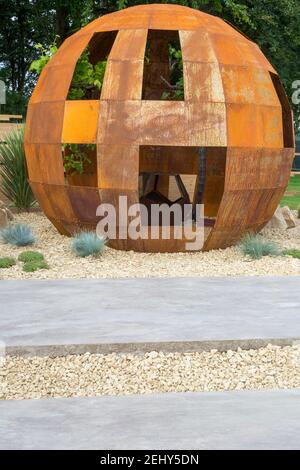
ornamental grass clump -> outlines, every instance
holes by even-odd
[[[32,273],[41,270],[47,270],[49,269],[49,265],[43,260],[38,260],[34,261],[26,262],[23,267],[23,271],[28,273]]]
[[[105,245],[106,241],[102,238],[97,236],[96,232],[81,232],[73,237],[71,244],[71,248],[73,253],[78,257],[99,256],[103,252]]]
[[[12,224],[5,228],[0,232],[0,236],[2,240],[6,243],[11,245],[23,247],[33,245],[35,242],[35,238],[33,234],[30,226],[26,224]]]
[[[4,258],[0,258],[0,269],[7,269],[12,267],[16,265],[16,260],[14,258],[6,257]]]
[[[44,261],[44,255],[41,253],[33,251],[26,251],[24,252],[23,252],[19,255],[18,260],[25,263],[29,262],[38,261]]]
[[[271,241],[265,239],[259,235],[251,235],[249,234],[240,242],[239,247],[243,254],[248,256],[254,260],[258,260],[265,256],[279,256],[283,254],[277,244]]]

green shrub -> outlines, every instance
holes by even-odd
[[[290,249],[288,250],[284,250],[283,254],[287,256],[290,256],[297,259],[300,259],[300,250],[298,249]]]
[[[1,191],[18,209],[29,209],[35,202],[34,196],[28,181],[24,148],[24,130],[23,128],[17,131],[14,131],[7,135],[5,144],[0,144],[0,175],[2,180]]]
[[[14,258],[4,257],[6,258],[0,258],[0,269],[6,269],[11,267],[17,264]]]
[[[40,270],[49,269],[49,265],[43,260],[36,260],[34,261],[26,262],[23,267],[23,271],[28,273],[32,273],[37,271]]]
[[[31,251],[27,251],[23,252],[19,255],[18,260],[25,263],[35,261],[44,261],[44,257],[42,253]]]
[[[248,234],[240,243],[239,247],[244,255],[249,255],[252,259],[256,260],[260,259],[264,256],[280,256],[282,253],[278,246],[274,242],[266,240],[259,235],[252,235]]]
[[[13,225],[10,225],[1,231],[0,234],[1,237],[4,242],[16,246],[27,246],[31,245],[35,242],[35,238],[33,234],[30,226],[26,224],[17,224]]]
[[[79,257],[85,257],[93,255],[94,256],[100,255],[103,251],[106,243],[104,239],[97,236],[97,234],[93,232],[82,232],[73,237],[71,244],[71,248],[74,254]]]

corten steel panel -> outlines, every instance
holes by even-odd
[[[185,96],[185,101],[194,101],[207,103],[210,102],[225,102],[223,86],[219,65],[215,63],[183,62]]]
[[[31,182],[49,183],[50,184],[64,185],[65,183],[64,173],[61,144],[25,144],[25,148],[27,159],[27,165],[29,178]]]
[[[116,61],[124,60],[128,61],[133,60],[140,60],[144,61],[146,43],[147,41],[148,29],[134,29],[132,30],[123,30],[119,31],[115,40],[114,44],[112,48],[109,56],[109,60],[118,60]],[[124,42],[127,45],[124,49]]]
[[[83,101],[66,101],[65,105],[62,138],[62,143],[68,143],[87,144],[96,143],[97,139],[97,132],[99,117],[100,102],[95,100]]]
[[[220,64],[239,65],[246,65],[248,64],[239,45],[239,41],[235,39],[233,40],[230,36],[226,36],[221,34],[211,34],[210,37],[212,41],[213,47],[215,51],[217,59]]]
[[[61,222],[63,221],[71,223],[77,223],[78,219],[73,211],[69,198],[67,186],[57,185],[51,184],[44,184],[31,182],[31,186],[36,197],[39,202],[42,209],[48,217]]]
[[[279,78],[277,74],[270,73],[271,79],[282,109],[282,118],[283,132],[284,148],[295,148],[295,134],[294,127],[293,112],[290,106],[289,101],[287,95]]]
[[[48,68],[43,70],[37,85],[32,96],[31,100],[31,104],[42,102],[52,102],[64,100],[66,99],[72,79],[74,70],[74,67],[71,63],[66,65],[52,66],[48,66]]]
[[[124,61],[108,60],[101,95],[101,99],[106,100],[140,100],[142,96],[142,85],[143,79],[144,61],[140,60]]]
[[[292,116],[281,85],[269,72],[276,73],[259,48],[236,30],[218,18],[182,6],[157,4],[133,7],[98,19],[64,42],[43,73],[29,106],[25,140],[30,178],[47,184],[32,183],[33,188],[46,214],[61,233],[73,233],[83,227],[95,227],[97,220],[94,214],[96,204],[101,200],[117,205],[119,195],[128,195],[130,203],[138,203],[137,183],[139,168],[139,146],[148,145],[170,147],[207,147],[206,183],[204,198],[210,213],[216,216],[215,228],[206,232],[207,240],[204,249],[225,247],[239,240],[245,233],[259,231],[271,217],[287,184],[293,149],[283,150],[283,146],[292,148]],[[144,54],[148,30],[154,30],[179,32],[184,64],[185,102],[164,101],[160,100],[144,101],[140,99],[143,79]],[[65,107],[81,107],[78,103],[65,103],[70,80],[78,59],[91,40],[92,55],[95,59],[104,55],[112,45],[115,39],[110,55],[100,105],[100,112],[84,112],[66,113],[63,139],[62,135]],[[60,148],[63,141],[70,143],[90,143],[98,141],[98,172],[100,189],[65,186]],[[185,240],[127,241],[115,241],[115,247],[140,251],[185,251]],[[151,87],[157,86],[155,97],[161,98],[158,76],[169,60],[159,59],[164,45],[156,51],[145,98],[151,97]],[[172,158],[163,150],[161,168],[156,160],[150,161],[153,169],[166,169],[166,155],[168,169],[172,169]],[[189,150],[183,166],[177,158],[181,152],[175,153],[173,170],[190,169]],[[90,125],[85,119],[87,114],[92,115]],[[227,160],[225,173],[225,152],[228,144]],[[99,32],[110,32],[111,34],[95,35]],[[90,103],[86,102],[83,106],[89,109]],[[141,150],[141,163],[145,164]]]
[[[212,175],[210,176],[206,176],[205,185],[205,190],[203,195],[202,204],[204,204],[204,211],[205,217],[215,217],[217,216],[220,205],[223,195],[224,190],[224,186],[225,176]]]
[[[229,65],[220,65],[221,74],[223,82],[225,96],[227,103],[244,104],[251,104],[271,106],[280,107],[280,103],[269,72],[260,68],[235,66]]]
[[[227,171],[226,186],[225,190],[250,190],[263,188],[269,189],[286,188],[290,177],[290,170],[293,158],[293,151],[284,149],[248,148],[242,150],[239,148],[229,148],[227,154]]]
[[[189,140],[188,117],[186,104],[184,102],[172,101],[142,101],[141,109],[140,122],[136,124],[140,127],[139,139],[140,145],[168,145],[170,142],[174,145],[189,145]]]
[[[100,218],[96,216],[96,211],[101,202],[100,195],[100,191],[95,188],[72,186],[67,186],[67,192],[70,203],[76,218],[84,224],[89,224],[95,228]]]
[[[189,175],[198,174],[199,148],[197,147],[184,147],[164,146],[160,147],[146,146],[140,146],[140,172],[147,172],[173,174],[184,174]]]
[[[141,120],[141,101],[107,101],[101,100],[101,114],[99,118],[99,122],[97,140],[98,144],[132,144],[139,142],[140,128],[139,124]]]
[[[218,61],[215,53],[210,35],[203,29],[199,29],[195,31],[179,31],[183,62],[190,61],[190,62],[213,63],[218,63]],[[201,44],[201,47],[195,47],[195,44]]]
[[[226,106],[225,103],[212,103],[190,102],[187,105],[188,121],[189,145],[196,146],[206,146],[210,147],[221,146],[227,146]]]
[[[34,104],[29,103],[26,122],[25,143],[61,143],[65,101],[59,101],[57,102],[42,102]]]
[[[139,162],[139,147],[131,145],[99,145],[97,149],[98,163],[98,184],[100,188],[105,189],[138,190]]]
[[[117,216],[116,226],[117,234],[119,233],[120,223],[122,226],[122,221],[119,220],[118,215],[120,212],[119,208],[120,196],[125,196],[127,199],[128,208],[133,205],[139,203],[139,196],[138,191],[119,190],[109,189],[101,189],[100,194],[102,203],[107,204],[111,204],[115,208]],[[123,229],[125,232],[125,237],[127,236],[127,239],[120,238],[116,241],[112,240],[109,242],[109,246],[118,248],[119,249],[128,250],[128,245],[131,241],[127,234],[127,230]],[[134,240],[133,244],[136,248],[137,251],[144,251],[143,240]],[[125,215],[125,224],[127,218]],[[128,223],[131,221],[129,219]]]
[[[121,249],[131,251],[133,250],[138,252],[157,253],[157,252],[164,253],[168,253],[183,252],[187,251],[186,247],[186,243],[192,243],[195,239],[188,239],[183,237],[182,239],[176,239],[174,235],[174,228],[170,226],[170,239],[168,240],[162,238],[162,230],[160,227],[160,237],[158,240],[149,238],[144,240],[137,240],[137,241],[129,239],[127,240],[113,241],[109,242],[109,246],[116,249]],[[207,238],[211,230],[212,229],[204,227],[204,240]],[[120,248],[120,243],[124,243],[123,244],[122,248]]]
[[[212,229],[209,235],[204,244],[203,251],[206,251],[218,249],[223,249],[231,246],[235,244],[240,241],[242,237],[249,233],[254,233],[257,231],[254,229],[248,230],[234,229],[230,229],[226,231],[222,231],[214,229]]]
[[[228,103],[227,108],[228,147],[249,147],[249,141],[252,147],[283,148],[282,113],[280,107],[250,105],[246,104],[234,104]]]
[[[250,41],[247,37],[227,21],[215,16],[210,15],[200,11],[196,10],[195,13],[199,18],[200,24],[201,22],[201,27],[211,34],[221,34],[230,36],[234,40],[238,38],[239,40],[244,41]]]
[[[200,24],[198,19],[193,15],[182,15],[176,12],[175,13],[167,11],[161,11],[158,13],[153,13],[150,17],[149,25],[149,29],[168,30],[195,30],[199,28]]]
[[[259,47],[255,44],[249,41],[246,42],[240,41],[238,43],[239,48],[242,52],[247,63],[254,66],[261,67],[271,72],[276,73],[276,72],[273,67],[263,54]]]
[[[76,34],[66,39],[57,52],[51,59],[49,63],[46,67],[47,71],[49,67],[56,66],[68,65],[74,69],[77,62],[82,53],[89,43],[93,35],[93,33],[89,34]]]
[[[283,189],[259,189],[261,190],[231,191],[225,191],[222,200],[219,212],[222,216],[218,216],[215,227],[216,230],[237,229],[251,230],[251,228],[257,224],[262,224],[271,217],[274,213],[278,204],[278,200],[283,194]],[[240,217],[242,213],[244,217]]]

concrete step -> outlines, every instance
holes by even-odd
[[[172,394],[136,396],[60,399],[0,402],[0,449],[51,449],[72,449],[127,450],[172,449],[176,450],[203,449],[283,449],[300,449],[300,390],[256,391]]]
[[[139,352],[157,349],[164,351],[189,351],[215,348],[223,350],[234,349],[238,346],[258,348],[272,342],[279,345],[292,344],[300,339],[300,276],[290,277],[189,278],[164,279],[88,280],[32,281],[0,281],[1,312],[0,317],[0,341],[4,342],[8,354],[60,354],[92,352]]]

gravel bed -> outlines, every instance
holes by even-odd
[[[153,352],[142,355],[126,354],[95,355],[87,354],[79,356],[22,358],[18,357],[8,357],[0,371],[0,399],[13,400],[55,397],[70,397],[112,395],[145,394],[171,392],[221,391],[230,390],[300,388],[300,346],[284,347],[270,345],[257,350],[243,350],[220,352],[213,350],[209,352],[193,353],[171,353]]]
[[[50,266],[50,271],[38,271],[34,273],[23,273],[21,262],[10,269],[0,270],[0,279],[51,279],[84,278],[118,278],[149,277],[186,277],[209,276],[225,276],[290,275],[300,275],[300,260],[289,257],[266,257],[257,261],[252,261],[243,256],[237,247],[200,253],[150,254],[144,253],[124,252],[106,248],[102,256],[96,259],[92,257],[84,259],[75,257],[70,250],[70,241],[68,237],[61,236],[42,213],[24,213],[16,216],[16,221],[31,224],[38,239],[38,243],[32,248],[42,252]],[[264,235],[269,239],[276,241],[283,248],[300,248],[300,219],[298,225],[293,229],[283,231],[277,230],[265,231]],[[0,242],[0,257],[9,256],[17,257],[24,249],[17,248],[6,245]]]

